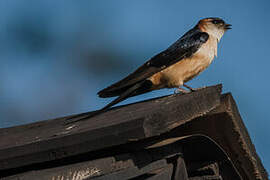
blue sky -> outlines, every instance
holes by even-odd
[[[112,99],[99,99],[95,93],[110,84],[122,78],[155,54],[163,50],[196,24],[199,19],[211,16],[221,17],[227,22],[233,25],[233,29],[225,34],[219,45],[218,56],[208,69],[188,84],[194,87],[198,87],[222,83],[224,87],[224,92],[232,92],[242,117],[248,129],[254,144],[266,168],[270,171],[270,146],[269,135],[270,119],[268,114],[269,104],[269,64],[270,38],[269,34],[270,24],[270,1],[266,0],[256,1],[248,0],[230,1],[209,1],[151,0],[145,1],[141,0],[133,1],[118,0],[114,1],[97,0],[87,1],[60,1],[16,0],[12,1],[4,0],[0,2],[0,94],[0,127],[7,127],[71,114],[99,109]],[[129,103],[159,96],[174,93],[168,89],[132,98],[123,103]],[[111,63],[107,64],[104,54],[108,54]],[[102,72],[102,62],[108,66]]]

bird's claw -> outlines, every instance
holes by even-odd
[[[192,92],[194,92],[198,90],[197,88],[193,88],[185,84],[183,84],[183,86],[190,90]]]
[[[180,93],[185,94],[189,93],[190,92],[184,89],[179,87],[180,88],[178,88],[173,92],[176,94]]]

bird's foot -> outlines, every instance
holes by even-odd
[[[176,94],[180,93],[185,94],[189,93],[190,92],[186,90],[180,87],[178,88],[173,92]]]
[[[193,88],[185,84],[183,84],[183,86],[190,90],[192,92],[194,92],[205,88],[207,86],[205,86],[198,88]]]
[[[194,92],[199,89],[196,88],[193,88],[185,84],[182,85],[191,91],[192,92]]]

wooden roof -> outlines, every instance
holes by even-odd
[[[60,118],[14,127],[0,129],[0,176],[4,179],[96,179],[176,179],[180,177],[185,180],[201,177],[215,178],[252,180],[257,179],[268,179],[268,176],[256,152],[231,94],[221,94],[221,85],[204,88],[188,94],[177,94],[114,108],[96,116],[80,121],[75,120],[92,112],[81,114],[72,120],[72,116]]]

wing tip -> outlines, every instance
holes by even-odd
[[[116,88],[116,90],[110,87],[109,87],[107,88],[106,88],[102,90],[97,93],[100,98],[105,98],[114,97],[120,95],[121,93],[124,89],[119,89],[117,90]]]
[[[107,96],[106,95],[106,91],[105,90],[107,89],[105,89],[100,91],[96,94],[101,98],[106,98]]]

